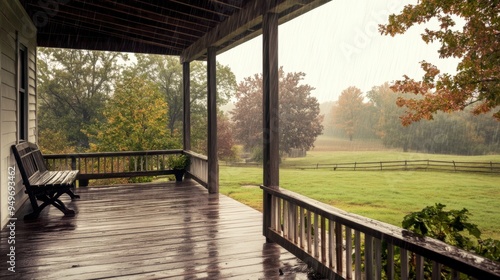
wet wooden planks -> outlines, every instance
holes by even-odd
[[[76,217],[66,218],[53,207],[44,210],[37,221],[31,222],[17,221],[15,230],[16,264],[15,273],[8,271],[7,256],[8,249],[7,238],[9,232],[6,228],[1,232],[0,245],[1,253],[0,278],[10,279],[231,279],[307,279],[303,267],[294,256],[275,244],[266,244],[262,232],[262,214],[223,195],[209,195],[208,191],[190,180],[180,184],[169,183],[133,185],[78,189],[81,199],[73,202],[66,200],[68,206],[78,211]],[[29,210],[29,205],[24,205],[19,217]],[[280,268],[284,275],[280,276]]]

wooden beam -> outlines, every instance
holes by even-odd
[[[184,62],[183,65],[183,149],[188,151],[191,150],[191,132],[190,127],[191,129],[190,114],[190,62]]]
[[[263,12],[267,11],[274,8],[279,4],[287,0],[278,0],[274,1],[262,0],[256,0],[252,1],[249,1],[244,8],[234,14],[211,30],[184,51],[181,55],[181,62],[195,60],[206,53],[207,46],[217,46],[219,42],[223,41],[237,33],[247,29],[258,22],[261,21]]]
[[[265,13],[263,23],[263,151],[264,185],[273,188],[279,188],[279,91],[278,54],[278,14],[274,13]]]
[[[217,144],[217,112],[216,101],[217,97],[216,88],[216,47],[209,47],[207,51],[207,94],[208,98],[207,102],[208,108],[208,176],[208,189],[209,193],[218,193],[219,191],[218,165]]]
[[[256,32],[248,33],[247,31],[260,25],[263,19],[262,15],[268,12],[279,14],[279,22],[280,24],[300,15],[331,0],[254,0],[248,2],[242,9],[236,12],[224,21],[215,27],[181,53],[181,61],[192,61],[202,58],[206,53],[206,49],[210,46],[218,48],[218,53],[222,52],[251,39],[261,34],[259,28]],[[236,38],[242,34],[245,34],[244,39],[239,39],[233,40],[233,38]],[[235,41],[227,46],[219,47],[231,40]]]

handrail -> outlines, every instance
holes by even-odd
[[[411,232],[395,226],[344,211],[284,189],[275,189],[262,186],[264,193],[264,235],[294,254],[325,276],[331,279],[381,279],[383,274],[389,279],[393,279],[396,272],[401,273],[401,279],[408,279],[412,265],[415,264],[416,279],[424,279],[424,264],[426,260],[432,262],[432,279],[440,279],[441,271],[445,269],[451,270],[452,275],[466,274],[477,279],[500,279],[500,264],[485,258],[446,244],[438,240],[419,236]],[[382,266],[382,256],[387,256],[387,266]],[[400,261],[399,267],[396,260],[398,252]],[[364,271],[361,267],[364,262]]]
[[[156,150],[134,151],[104,152],[80,153],[58,154],[50,154],[44,155],[44,159],[51,170],[79,170],[78,180],[80,186],[87,186],[90,179],[99,179],[144,176],[156,176],[161,175],[174,174],[173,170],[168,167],[167,160],[168,155],[182,154],[183,150],[178,149],[174,150]]]
[[[50,159],[71,158],[75,157],[76,158],[104,157],[121,156],[129,156],[148,155],[152,155],[175,154],[179,154],[184,152],[180,149],[172,149],[170,150],[155,150],[133,151],[129,151],[107,152],[100,152],[78,153],[56,154],[44,154],[44,158]]]

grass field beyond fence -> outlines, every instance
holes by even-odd
[[[435,160],[476,162],[481,161],[500,162],[500,156],[460,157],[461,156],[402,153],[394,151],[335,152],[321,151],[313,151],[305,158],[284,160],[280,173],[280,187],[302,194],[344,210],[399,226],[405,215],[436,203],[441,203],[447,206],[444,210],[467,208],[472,215],[471,222],[476,223],[482,231],[482,237],[500,239],[500,178],[498,174],[431,171],[359,171],[355,172],[341,171],[327,171],[320,169],[310,169],[300,170],[285,168],[290,165],[335,162],[340,162],[344,159],[351,159],[344,162],[363,161],[414,160],[428,158]],[[262,183],[262,167],[234,167],[220,166],[220,192],[257,209],[262,210],[262,192],[258,186]]]

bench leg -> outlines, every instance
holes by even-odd
[[[58,199],[63,193],[66,193],[66,191],[61,191],[63,192],[58,192],[50,195],[44,194],[36,196],[36,199],[43,201],[43,202],[40,206],[35,200],[35,204],[32,203],[33,208],[33,212],[29,214],[24,217],[25,220],[32,220],[37,218],[43,209],[49,205],[53,205],[62,212],[65,214],[63,215],[70,217],[75,216],[75,211],[66,207],[62,201]],[[30,200],[33,198],[30,196]]]
[[[72,190],[69,189],[65,192],[69,195],[72,200],[79,199],[80,199],[80,196],[75,194]]]
[[[32,206],[33,212],[24,216],[24,220],[32,220],[37,219],[41,211],[45,206],[41,208],[39,206],[37,201],[37,197],[34,193],[30,192],[27,192],[29,196],[30,201]]]
[[[60,200],[56,198],[56,199],[53,200],[51,204],[55,206],[57,208],[64,213],[65,216],[71,217],[75,216],[75,211],[66,207],[64,203]]]
[[[33,212],[24,216],[24,220],[33,220],[37,219],[40,213],[40,210],[34,210]]]

